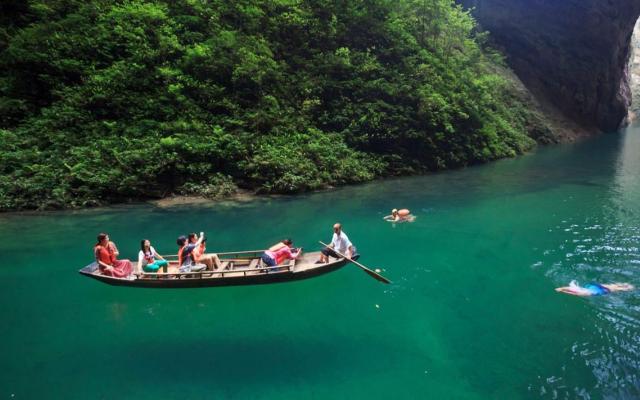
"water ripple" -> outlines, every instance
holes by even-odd
[[[572,344],[569,349],[570,359],[582,361],[592,372],[597,382],[595,388],[569,388],[560,376],[540,377],[528,387],[530,391],[537,390],[541,398],[617,398],[640,398],[640,295],[637,291],[587,299],[589,306],[594,307],[594,326],[586,328],[594,340]],[[609,220],[595,222],[591,219],[580,222],[565,220],[548,230],[548,234],[557,240],[555,246],[541,251],[541,258],[532,265],[537,268],[545,267],[544,274],[559,286],[565,286],[570,280],[577,279],[581,284],[593,281],[602,283],[615,282],[628,282],[640,288],[639,270],[640,266],[640,227],[623,223],[608,224]]]

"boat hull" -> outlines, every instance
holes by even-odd
[[[197,288],[227,286],[255,285],[287,282],[301,280],[315,277],[338,270],[347,263],[347,259],[337,259],[325,264],[311,264],[317,259],[315,255],[320,253],[310,253],[305,255],[302,263],[296,263],[290,268],[275,268],[271,271],[263,268],[258,268],[249,270],[229,271],[218,271],[199,273],[168,274],[167,276],[156,276],[152,274],[141,279],[125,279],[102,275],[98,271],[98,265],[94,262],[79,270],[80,274],[110,285],[117,286],[166,289],[191,288]]]

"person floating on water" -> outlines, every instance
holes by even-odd
[[[410,210],[404,209],[399,210],[394,208],[391,212],[391,215],[383,217],[384,220],[392,222],[413,222],[416,217],[410,213]]]
[[[590,283],[580,287],[575,280],[572,280],[568,286],[556,288],[555,291],[578,296],[595,296],[608,294],[612,292],[623,291],[630,291],[635,289],[634,286],[628,283],[614,283],[606,284]]]

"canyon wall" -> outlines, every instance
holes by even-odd
[[[537,97],[554,105],[566,116],[588,130],[614,131],[625,121],[631,100],[628,65],[632,32],[640,14],[640,0],[459,0],[466,7],[473,8],[473,13],[482,27],[490,32],[493,41],[504,50],[509,64],[531,92]]]

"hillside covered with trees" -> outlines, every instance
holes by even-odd
[[[474,20],[450,0],[239,0],[114,1],[98,0],[7,0],[0,5],[0,210],[74,207],[165,196],[173,193],[224,196],[241,187],[264,193],[290,193],[370,180],[376,177],[416,173],[463,166],[518,154],[535,145],[527,132],[529,113],[514,95],[509,82],[495,72],[501,58],[484,44],[485,35],[477,33]]]

